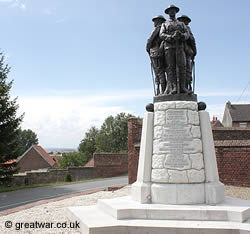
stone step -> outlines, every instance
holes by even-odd
[[[197,221],[165,220],[157,220],[151,219],[150,221],[147,219],[127,219],[117,220],[108,214],[99,209],[97,205],[95,206],[91,206],[71,207],[67,208],[67,215],[71,222],[78,221],[80,224],[81,232],[85,234],[157,234],[212,234],[250,234],[250,223],[225,222],[213,221]]]
[[[186,220],[209,221],[222,221],[243,222],[250,218],[250,201],[238,199],[227,197],[224,202],[216,206],[202,205],[172,205],[150,204],[141,204],[136,202],[132,200],[130,196],[125,197],[120,197],[112,199],[102,199],[98,200],[98,208],[106,213],[110,215],[114,218],[119,220],[124,219],[144,219],[173,220]]]

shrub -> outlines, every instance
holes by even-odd
[[[66,178],[65,176],[65,181],[68,182],[72,182],[72,177],[70,173],[67,173]]]

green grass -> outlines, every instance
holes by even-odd
[[[5,192],[15,191],[17,190],[28,189],[40,187],[51,186],[62,185],[67,184],[71,184],[80,182],[85,181],[90,181],[99,179],[103,179],[101,178],[96,178],[92,179],[83,179],[75,181],[69,182],[64,182],[66,181],[52,183],[44,184],[38,184],[23,186],[5,186],[0,188],[0,193]]]

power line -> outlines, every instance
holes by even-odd
[[[246,86],[242,92],[240,96],[236,102],[238,102],[243,95],[246,90],[247,89],[249,84],[250,84],[250,82],[248,82]]]

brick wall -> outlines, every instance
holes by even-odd
[[[219,175],[221,182],[227,185],[241,186],[246,187],[250,187],[250,140],[227,140],[223,141],[215,141],[215,146]]]
[[[235,127],[231,128],[227,127],[221,127],[219,128],[214,128],[212,129],[213,133],[214,140],[250,140],[250,128],[239,128]]]
[[[139,157],[139,152],[141,135],[142,127],[142,121],[137,118],[130,118],[128,121],[128,176],[129,184],[135,182],[137,174],[138,163]]]
[[[71,167],[73,168],[68,168],[68,172],[71,174],[73,182],[74,181],[75,181],[83,179],[87,179],[96,178],[95,168],[91,167]]]
[[[215,142],[215,148],[220,179],[223,183],[227,185],[244,186],[250,187],[250,177],[249,173],[250,169],[250,143],[250,129],[244,128],[237,128],[214,128],[212,129]],[[140,142],[142,125],[141,121],[135,118],[128,121],[128,151],[128,168],[129,182],[130,184],[136,181],[138,164],[140,146],[139,143]]]
[[[104,178],[105,177],[111,177],[128,173],[128,154],[116,153],[95,153],[93,157],[94,158],[95,176]]]
[[[126,153],[95,153],[93,157],[94,157],[94,166],[97,167],[114,166],[122,166],[127,167],[128,163],[128,154]]]

